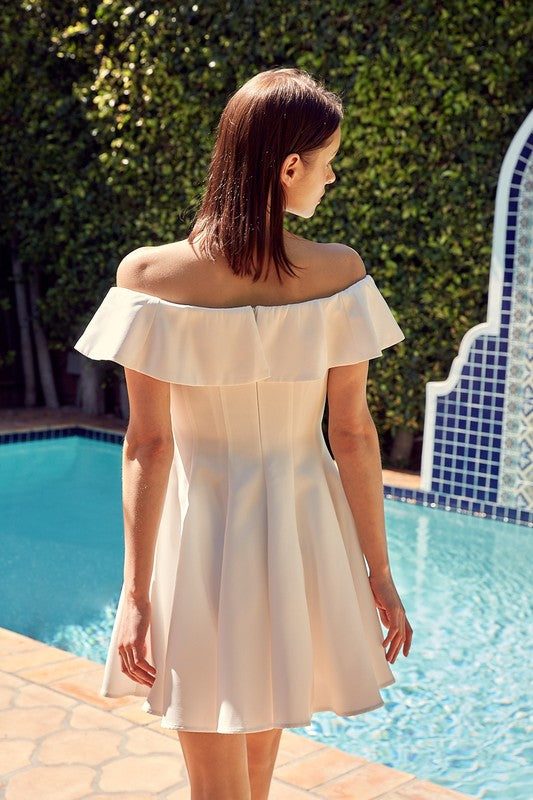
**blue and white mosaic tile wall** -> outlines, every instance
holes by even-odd
[[[421,488],[449,498],[463,498],[471,512],[484,513],[497,507],[517,510],[521,519],[533,521],[533,139],[533,112],[531,112],[513,139],[501,168],[496,201],[487,321],[467,331],[446,381],[428,383],[427,387]]]

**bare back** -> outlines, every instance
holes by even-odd
[[[270,270],[267,279],[253,283],[252,278],[235,275],[224,258],[214,261],[199,256],[197,247],[184,240],[155,247],[142,247],[132,252],[122,260],[117,273],[117,285],[154,295],[175,303],[205,307],[226,307],[266,305],[284,305],[332,295],[364,277],[365,271],[363,261],[354,249],[341,244],[326,244],[314,242],[286,233],[285,244],[289,258],[298,268],[297,277],[285,276],[280,284],[274,269]]]

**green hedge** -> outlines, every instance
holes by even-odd
[[[369,401],[381,434],[402,428],[421,433],[427,381],[444,379],[465,331],[485,318],[495,193],[501,161],[512,137],[531,106],[533,65],[531,5],[524,0],[516,2],[391,2],[281,2],[184,2],[180,4],[106,1],[84,5],[58,2],[14,4],[8,49],[34,19],[30,49],[35,60],[17,73],[21,93],[34,70],[40,70],[43,97],[59,95],[42,72],[43,57],[62,76],[61,91],[77,130],[73,156],[66,158],[57,180],[44,169],[47,186],[55,185],[53,229],[48,231],[45,253],[24,232],[32,218],[19,222],[24,262],[43,262],[46,290],[42,310],[50,342],[61,347],[72,342],[112,281],[120,257],[137,246],[185,237],[202,190],[215,124],[230,92],[258,70],[284,65],[305,68],[343,96],[346,108],[342,149],[336,160],[337,181],[311,221],[290,220],[290,228],[317,239],[343,241],[357,249],[394,311],[407,339],[370,366]],[[33,112],[59,129],[58,154],[68,143],[69,119],[33,105]],[[42,207],[34,210],[42,228],[48,224]]]

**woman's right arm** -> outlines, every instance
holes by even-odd
[[[132,370],[125,369],[130,408],[130,418],[123,446],[122,473],[122,488],[125,546],[123,608],[118,647],[122,663],[122,671],[137,682],[151,686],[155,678],[155,667],[147,661],[146,639],[150,622],[150,605],[149,594],[156,540],[173,456],[173,445],[169,401],[169,385]]]

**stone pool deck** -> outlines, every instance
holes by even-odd
[[[103,666],[13,632],[0,628],[0,796],[8,800],[186,800],[190,797],[186,771],[176,732],[162,729],[157,718],[142,712],[140,698],[107,699],[98,694]],[[399,771],[331,748],[289,731],[283,731],[270,798],[274,800],[458,800],[466,796]]]

